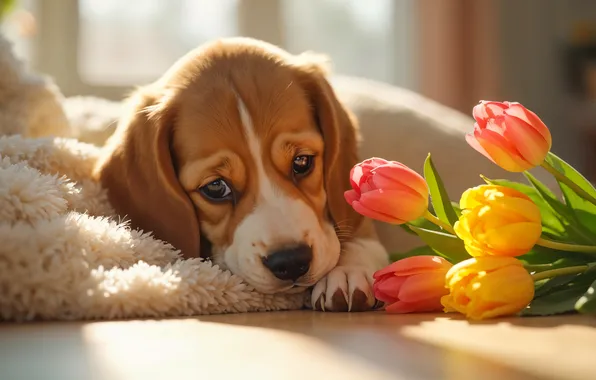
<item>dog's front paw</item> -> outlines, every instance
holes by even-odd
[[[329,274],[320,280],[313,288],[311,299],[311,305],[314,310],[339,312],[352,311],[364,311],[373,309],[376,305],[376,301],[372,289],[371,281],[367,273],[366,269],[356,266],[351,267],[343,266],[337,266]]]

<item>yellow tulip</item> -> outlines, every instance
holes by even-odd
[[[446,286],[450,290],[449,294],[441,298],[441,302],[444,307],[445,312],[457,311],[474,320],[478,320],[516,314],[527,306],[532,300],[534,296],[534,280],[519,260],[511,257],[478,257],[463,261],[453,266],[446,274]]]
[[[463,194],[460,203],[462,214],[459,220],[454,224],[454,229],[458,237],[463,240],[467,251],[472,256],[509,256],[514,257],[527,253],[538,242],[542,231],[540,210],[536,204],[526,195],[516,190],[507,187],[492,185],[483,185],[466,190]]]

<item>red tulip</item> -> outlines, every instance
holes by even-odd
[[[466,136],[466,142],[476,150],[504,169],[511,172],[522,172],[539,165],[543,162],[552,145],[552,138],[549,130],[537,115],[519,103],[511,102],[482,101],[473,108],[473,115],[475,120],[474,131]]]
[[[427,312],[444,310],[440,298],[450,293],[446,286],[445,276],[453,265],[439,256],[412,256],[395,262],[374,274],[374,282],[373,287],[375,298],[386,303],[385,310],[391,313]]]
[[[380,158],[372,158],[355,165],[350,175],[351,184],[353,189],[345,192],[345,199],[357,212],[367,217],[394,224],[402,224],[416,219],[424,215],[428,208],[428,187],[423,177],[408,167],[398,162],[385,160]]]

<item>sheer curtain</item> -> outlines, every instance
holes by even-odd
[[[501,72],[500,62],[501,58],[499,35],[499,9],[497,0],[450,0],[444,1],[418,0],[418,20],[417,24],[420,38],[420,47],[418,52],[420,61],[420,92],[425,95],[444,104],[469,114],[473,105],[480,99],[499,99],[502,90],[500,78]]]

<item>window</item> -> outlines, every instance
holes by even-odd
[[[345,74],[361,76],[390,82],[394,80],[393,14],[395,1],[391,0],[300,0],[282,0],[282,24],[285,28],[285,48],[294,53],[311,50],[325,53],[332,58],[334,71]]]
[[[179,57],[204,42],[218,37],[237,35],[237,0],[170,0],[166,1],[150,0],[79,0],[79,19],[78,68],[81,79],[86,83],[106,85],[132,85],[153,80],[166,70]]]
[[[134,85],[145,84],[157,78],[181,56],[204,42],[220,37],[243,35],[264,39],[295,53],[312,50],[329,55],[336,73],[364,77],[415,89],[415,56],[412,44],[413,16],[416,0],[220,0],[20,0],[35,8],[38,29],[30,50],[33,69],[51,75],[66,96],[91,95],[119,99]]]

